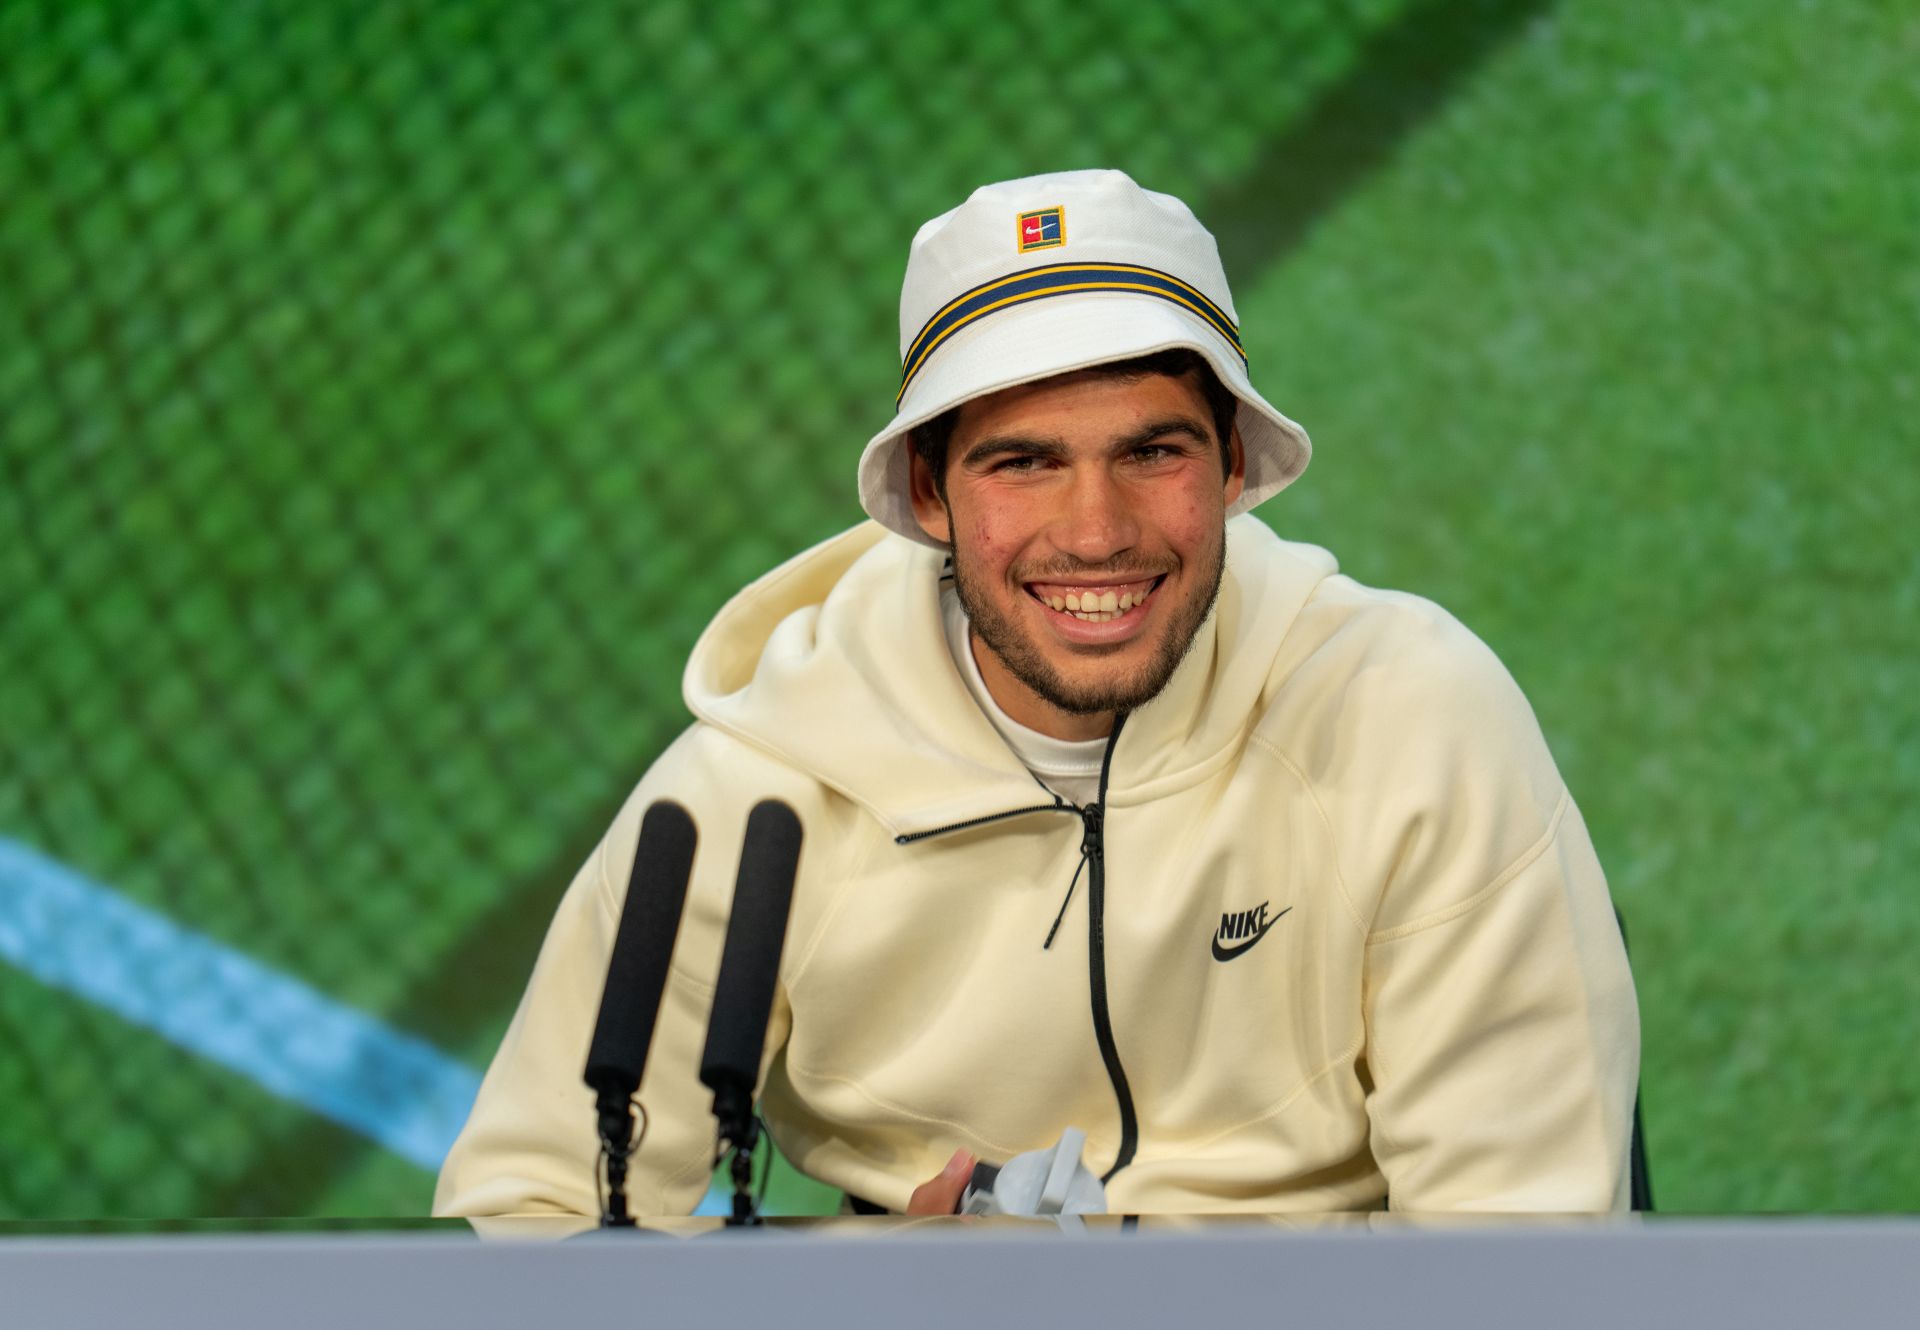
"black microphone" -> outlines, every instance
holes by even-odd
[[[608,1226],[629,1226],[624,1184],[633,1131],[632,1098],[638,1090],[660,1008],[674,942],[680,925],[697,839],[696,825],[683,807],[668,800],[652,804],[643,817],[584,1077],[597,1094],[597,1111],[609,1191],[601,1221]]]
[[[755,805],[749,815],[699,1077],[712,1092],[721,1143],[733,1147],[736,1190],[733,1223],[753,1221],[749,1171],[760,1128],[752,1112],[752,1098],[760,1067],[789,917],[803,834],[798,817],[786,803],[768,799]]]

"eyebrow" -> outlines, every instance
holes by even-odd
[[[1069,450],[1064,440],[1058,436],[995,435],[976,442],[967,449],[960,462],[962,466],[976,465],[1002,456],[1013,455],[1058,460],[1068,456]],[[1210,433],[1191,417],[1175,416],[1154,421],[1113,441],[1111,452],[1123,453],[1169,435],[1184,434],[1201,443],[1210,442]]]

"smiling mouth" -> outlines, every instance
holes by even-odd
[[[1090,586],[1065,582],[1034,582],[1026,584],[1026,590],[1031,597],[1052,611],[1085,622],[1105,622],[1122,617],[1145,605],[1166,579],[1167,573],[1133,582],[1101,586]]]

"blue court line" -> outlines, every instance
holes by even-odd
[[[90,1001],[380,1144],[424,1169],[437,1170],[468,1114],[479,1087],[479,1074],[436,1048],[123,897],[24,844],[0,836],[0,958],[47,984]]]

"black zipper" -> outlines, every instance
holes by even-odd
[[[1131,1162],[1138,1148],[1138,1120],[1127,1077],[1119,1058],[1112,1025],[1106,979],[1103,923],[1104,905],[1104,814],[1112,757],[1128,713],[1117,711],[1102,761],[1095,803],[1080,807],[1055,795],[1055,802],[1004,811],[924,831],[895,836],[895,844],[903,845],[1012,818],[1042,812],[1077,812],[1083,821],[1082,858],[1089,879],[1089,957],[1091,1006],[1097,1044],[1116,1097],[1121,1125],[1121,1142],[1114,1163],[1102,1177],[1103,1184]]]
[[[1031,806],[992,814],[920,832],[897,835],[894,843],[904,845],[932,837],[976,827],[1011,818],[1040,812],[1061,811],[1081,811],[1075,806],[1057,797],[1053,804]]]
[[[1111,761],[1127,713],[1117,711],[1103,758],[1096,801],[1080,810],[1083,822],[1083,852],[1087,859],[1089,887],[1089,962],[1092,1013],[1097,1043],[1118,1103],[1121,1126],[1120,1146],[1113,1164],[1101,1177],[1104,1184],[1132,1161],[1138,1146],[1138,1121],[1129,1085],[1118,1054],[1112,1024],[1107,990],[1103,925],[1105,877],[1104,870],[1104,815]]]

